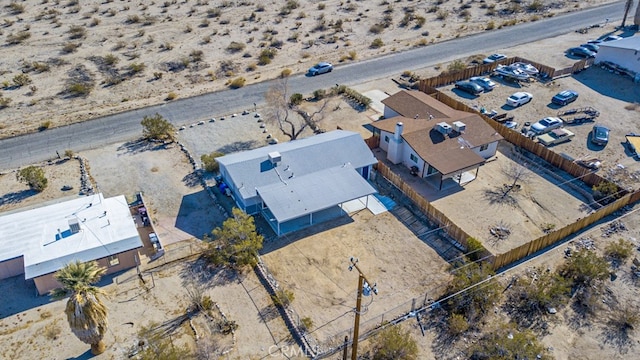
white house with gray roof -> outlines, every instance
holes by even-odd
[[[261,213],[279,236],[289,232],[336,217],[345,213],[341,205],[346,202],[366,197],[377,192],[368,182],[372,165],[378,162],[358,132],[337,130],[306,138],[229,155],[217,158],[224,183],[228,186],[239,208],[249,214]]]
[[[127,202],[123,195],[105,199],[102,194],[96,194],[27,210],[22,210],[0,215],[0,279],[23,274],[26,280],[33,279],[39,295],[60,286],[53,277],[54,273],[70,262],[77,261],[85,262],[95,260],[102,266],[107,267],[107,274],[130,268],[139,263],[138,250],[143,245]]]

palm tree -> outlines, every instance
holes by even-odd
[[[69,296],[65,310],[70,327],[73,333],[83,342],[91,345],[91,351],[95,356],[105,351],[105,345],[102,341],[107,329],[107,308],[98,296],[104,294],[102,290],[92,284],[96,283],[107,269],[98,266],[97,262],[93,261],[82,263],[77,261],[68,264],[54,275],[55,279],[62,284],[62,288],[51,291],[51,296],[57,300]]]

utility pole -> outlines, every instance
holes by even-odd
[[[357,353],[359,333],[359,326],[361,311],[362,299],[362,295],[369,296],[372,290],[374,294],[378,295],[377,285],[375,282],[372,288],[369,284],[370,283],[365,276],[358,266],[358,259],[351,256],[350,261],[351,265],[347,268],[351,271],[355,268],[358,272],[359,276],[358,283],[358,288],[355,315],[354,330],[352,347],[351,360],[357,360]]]

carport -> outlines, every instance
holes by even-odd
[[[368,196],[377,192],[349,163],[336,167],[298,177],[284,178],[279,182],[255,189],[262,202],[262,214],[278,236],[294,231],[347,214],[343,209],[342,204],[346,202]]]

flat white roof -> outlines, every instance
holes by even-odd
[[[84,262],[102,258],[143,246],[124,195],[104,199],[103,194],[96,194],[42,207],[0,216],[0,262],[24,256],[25,278],[28,279],[55,272],[70,262],[77,260]],[[79,231],[75,233],[71,230],[70,221],[79,223]]]

